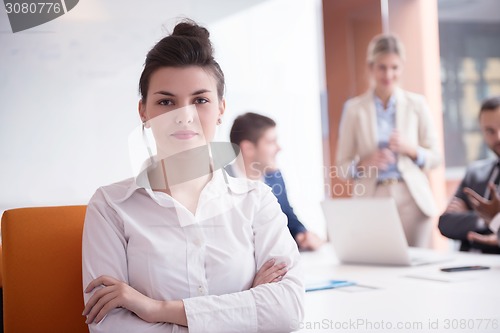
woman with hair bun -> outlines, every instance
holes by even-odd
[[[304,286],[298,264],[300,258],[296,244],[288,232],[286,218],[270,188],[260,182],[228,177],[223,168],[217,167],[210,144],[225,112],[224,87],[224,74],[214,58],[208,30],[190,21],[178,23],[172,34],[159,41],[148,53],[139,84],[141,96],[138,108],[144,131],[151,131],[154,138],[156,153],[138,176],[98,189],[88,204],[83,233],[83,277],[86,321],[91,332],[289,332],[303,317]]]
[[[437,148],[436,138],[429,110],[423,96],[406,91],[398,87],[405,57],[403,45],[399,39],[392,35],[380,35],[373,38],[368,47],[367,62],[371,80],[371,88],[364,94],[349,100],[345,105],[339,132],[337,155],[337,165],[342,169],[338,174],[354,179],[356,187],[355,196],[370,197],[391,197],[395,200],[408,244],[417,247],[429,247],[432,227],[431,217],[436,214],[436,207],[428,180],[426,176],[427,171],[439,165],[441,158]],[[366,221],[366,223],[376,223],[376,221]]]

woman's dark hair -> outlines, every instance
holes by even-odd
[[[171,35],[163,38],[149,51],[146,57],[144,68],[139,81],[139,90],[144,104],[146,101],[151,75],[160,68],[165,67],[176,67],[199,66],[209,71],[217,81],[217,88],[218,98],[222,99],[224,92],[224,75],[219,65],[214,59],[212,45],[209,39],[209,33],[207,29],[190,20],[186,20],[176,25]]]

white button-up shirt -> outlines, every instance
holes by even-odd
[[[491,222],[489,226],[490,230],[495,234],[497,235],[499,247],[500,245],[500,213],[497,213]]]
[[[90,332],[205,332],[290,332],[303,317],[304,288],[302,274],[298,266],[300,256],[295,242],[288,231],[286,219],[269,187],[262,183],[229,177],[219,169],[201,193],[196,211],[194,215],[169,195],[139,186],[133,178],[98,189],[88,205],[83,234],[83,284],[84,288],[94,279],[102,275],[108,275],[123,281],[145,295],[157,300],[183,300],[189,328],[167,323],[147,323],[125,308],[113,309],[99,324],[89,324]],[[280,282],[265,284],[251,288],[254,277],[258,269],[270,258],[276,258],[276,262],[286,262],[289,270]],[[83,295],[86,303],[91,298],[91,293]]]

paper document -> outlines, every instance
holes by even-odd
[[[321,280],[323,281],[310,282],[306,283],[306,292],[322,290],[328,289],[332,289],[355,285],[355,283],[351,281],[339,280]]]

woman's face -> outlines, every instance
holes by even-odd
[[[164,67],[157,70],[151,75],[146,103],[139,101],[139,112],[142,120],[146,122],[146,126],[151,128],[157,145],[158,157],[163,158],[184,151],[207,144],[213,140],[218,119],[225,111],[225,101],[218,98],[216,81],[209,71],[197,66],[179,68],[175,67]]]
[[[375,82],[375,86],[376,90],[387,93],[392,94],[398,83],[402,72],[403,63],[399,55],[392,53],[385,53],[377,56],[374,62],[370,65],[370,69],[371,75]]]

